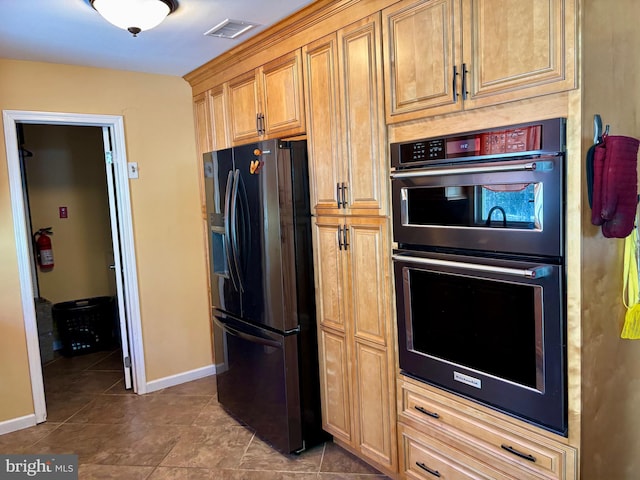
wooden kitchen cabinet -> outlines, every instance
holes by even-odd
[[[381,217],[318,216],[314,221],[314,246],[319,342],[323,428],[346,446],[387,472],[396,472],[397,462],[395,431],[395,370],[389,274],[390,269],[388,219]]]
[[[271,138],[290,136],[305,133],[305,119],[303,99],[301,54],[300,49],[270,62],[249,73],[240,76],[228,82],[228,100],[231,141],[235,145]]]
[[[399,442],[401,450],[400,469],[403,478],[415,480],[431,480],[437,478],[464,480],[511,480],[514,478],[508,476],[488,465],[476,461],[471,457],[447,444],[436,437],[429,437],[423,435],[418,431],[400,424],[399,429]],[[516,477],[520,480],[524,480],[524,477]]]
[[[221,85],[196,96],[194,100],[195,127],[197,135],[197,145],[198,157],[201,158],[203,153],[230,147],[227,124],[227,114],[224,87]]]
[[[466,402],[451,395],[406,377],[401,377],[399,383],[398,401],[399,439],[401,454],[400,468],[404,478],[423,478],[414,474],[425,470],[416,466],[416,462],[426,465],[433,470],[438,470],[441,455],[454,463],[455,468],[466,473],[459,478],[512,478],[520,480],[537,479],[561,479],[576,478],[577,453],[574,448],[542,434],[538,434],[508,421],[502,416],[471,402]]]
[[[231,147],[229,136],[226,94],[224,86],[221,85],[210,90],[209,95],[212,145],[213,150],[221,150]]]
[[[315,214],[385,215],[387,211],[386,185],[388,181],[382,81],[382,58],[380,17],[377,13],[303,47],[305,98],[307,109],[307,136],[311,176],[312,208]]]
[[[405,0],[383,10],[383,31],[385,46],[385,81],[387,122],[392,123],[496,104],[569,90],[576,87],[575,54],[576,43],[575,30],[575,0],[442,0]]]
[[[429,115],[461,110],[463,102],[457,98],[459,91],[453,88],[455,73],[460,67],[462,55],[462,32],[458,25],[460,16],[460,0],[436,0],[415,2],[415,0],[401,2],[383,11],[383,27],[385,48],[385,69],[386,115],[388,123]]]
[[[194,114],[194,119],[196,135],[196,139],[197,157],[201,160],[204,153],[212,151],[213,147],[211,127],[211,114],[209,98],[209,92],[207,91],[198,95],[193,98]]]

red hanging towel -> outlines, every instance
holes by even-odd
[[[603,141],[595,147],[593,167],[593,202],[591,222],[595,225],[601,225],[604,237],[624,238],[629,235],[633,229],[638,199],[637,186],[637,155],[640,142],[635,138],[623,136],[604,136]]]

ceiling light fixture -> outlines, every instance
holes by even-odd
[[[93,7],[105,19],[109,22],[118,27],[128,31],[135,37],[141,32],[154,28],[158,25],[171,13],[177,9],[178,5],[176,0],[90,0],[90,3]]]

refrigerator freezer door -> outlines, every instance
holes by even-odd
[[[232,255],[229,225],[226,219],[229,215],[233,173],[233,153],[231,149],[204,154],[204,179],[209,231],[209,250],[211,285],[211,300],[213,306],[237,315],[241,315],[241,306],[242,300],[232,268]]]
[[[217,388],[218,400],[229,412],[255,429],[258,436],[279,450],[286,453],[297,451],[303,448],[302,426],[298,361],[298,334],[281,335],[246,323],[214,310],[214,335],[223,338],[224,349],[216,349]]]

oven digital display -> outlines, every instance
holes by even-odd
[[[476,137],[462,138],[447,140],[446,145],[446,152],[447,156],[471,156],[479,154],[480,150],[480,138]]]

